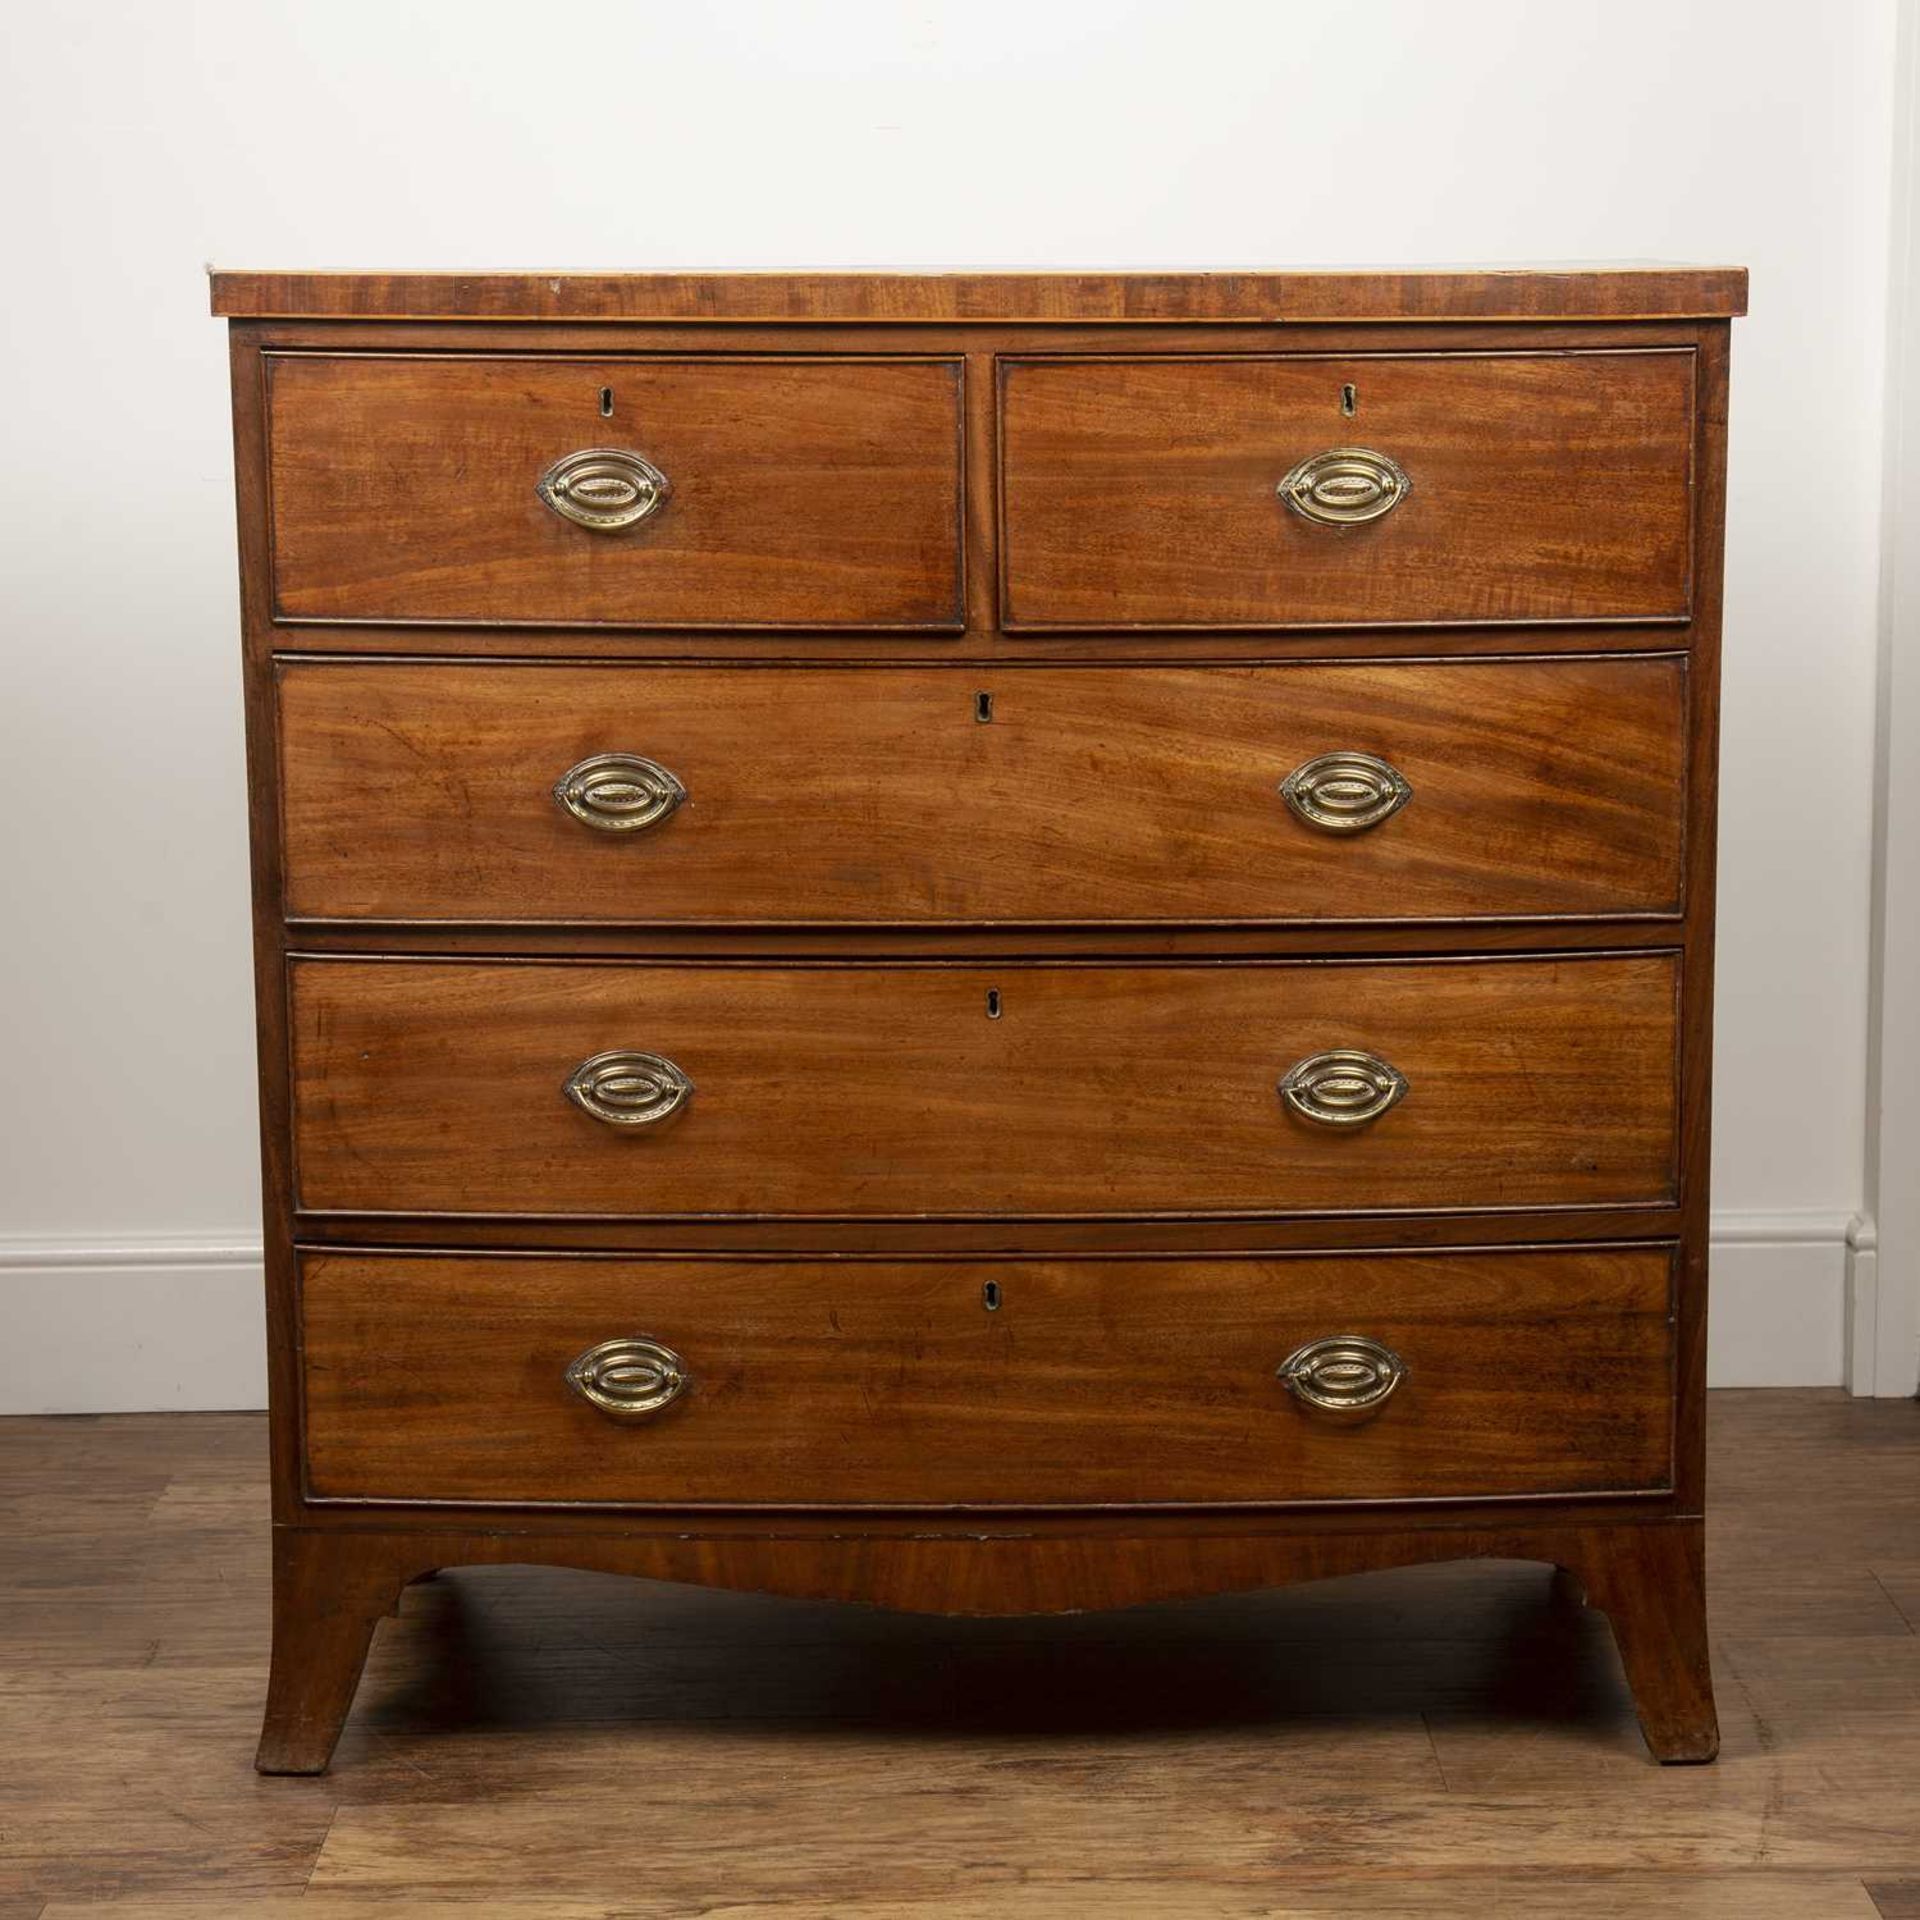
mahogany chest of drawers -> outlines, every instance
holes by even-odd
[[[261,1769],[325,1768],[378,1619],[408,1580],[447,1565],[526,1560],[958,1614],[1108,1607],[1437,1558],[1506,1555],[1562,1566],[1611,1619],[1651,1749],[1664,1760],[1715,1752],[1702,1591],[1702,1433],[1715,743],[1727,345],[1744,274],[1681,269],[1479,274],[443,277],[216,275],[213,307],[231,323],[255,862],[276,1526],[274,1648]]]

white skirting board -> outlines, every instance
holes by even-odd
[[[256,1408],[266,1400],[259,1242],[236,1234],[112,1244],[0,1239],[0,1414]],[[1808,1213],[1718,1214],[1714,1224],[1709,1372],[1712,1384],[1730,1386],[1830,1386],[1848,1383],[1850,1339],[1857,1354],[1872,1345],[1872,1231],[1848,1214]],[[1873,1392],[1871,1369],[1861,1369],[1859,1391]]]
[[[1710,1267],[1708,1365],[1710,1386],[1833,1386],[1847,1384],[1849,1241],[1855,1217],[1836,1213],[1787,1212],[1779,1213],[1722,1213],[1714,1215]]]
[[[167,1236],[113,1244],[0,1239],[0,1414],[247,1409],[265,1406],[266,1386],[262,1257],[258,1237],[235,1234],[187,1238]]]

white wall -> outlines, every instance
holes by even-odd
[[[237,646],[223,335],[206,315],[201,265],[336,268],[1484,263],[1655,258],[1749,264],[1754,315],[1735,330],[1716,1205],[1730,1217],[1715,1289],[1721,1378],[1839,1379],[1841,1234],[1860,1204],[1879,486],[1891,124],[1892,0],[1788,5],[1749,0],[1371,0],[1365,5],[964,0],[529,7],[521,0],[99,0],[9,11],[0,168],[12,192],[0,423],[4,591],[4,1103],[0,1110],[0,1406],[245,1403],[258,1394],[250,1246],[257,1232]]]
[[[1890,266],[1887,467],[1883,518],[1873,965],[1870,999],[1866,1212],[1871,1224],[1853,1255],[1848,1324],[1849,1378],[1855,1392],[1911,1396],[1920,1386],[1920,1073],[1920,822],[1920,7],[1902,7],[1896,88],[1893,246]]]

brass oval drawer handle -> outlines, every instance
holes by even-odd
[[[690,1381],[684,1360],[668,1347],[643,1335],[606,1340],[579,1355],[565,1370],[566,1384],[600,1411],[613,1419],[630,1420],[647,1417],[667,1406],[685,1390]]]
[[[1413,798],[1413,788],[1389,762],[1362,752],[1332,752],[1311,759],[1289,773],[1279,787],[1285,804],[1302,822],[1331,833],[1362,832],[1390,818]]]
[[[628,449],[586,448],[565,455],[546,470],[535,483],[538,496],[555,513],[577,525],[598,532],[618,531],[648,518],[664,505],[672,489],[666,475],[642,456]]]
[[[614,1050],[595,1055],[580,1064],[563,1084],[566,1097],[593,1118],[611,1126],[635,1128],[659,1124],[681,1109],[693,1095],[693,1083],[679,1067],[662,1056],[635,1050]]]
[[[1405,1097],[1410,1085],[1404,1073],[1371,1053],[1353,1049],[1334,1049],[1310,1055],[1291,1066],[1279,1082],[1278,1093],[1288,1108],[1303,1118],[1327,1126],[1358,1126],[1375,1120]]]
[[[672,814],[687,797],[685,786],[671,771],[644,756],[622,753],[595,754],[568,770],[552,788],[553,799],[569,814],[591,828],[610,833],[634,832],[656,825]]]
[[[1362,1335],[1337,1335],[1314,1340],[1296,1349],[1279,1367],[1276,1375],[1296,1398],[1313,1407],[1332,1412],[1357,1412],[1380,1406],[1399,1386],[1409,1371],[1402,1359],[1384,1344]]]
[[[1409,476],[1388,456],[1364,447],[1341,447],[1323,451],[1298,464],[1280,481],[1277,491],[1286,504],[1304,518],[1319,525],[1344,526],[1367,523],[1387,515],[1405,499],[1413,487]]]

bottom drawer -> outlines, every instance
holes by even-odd
[[[314,1499],[638,1506],[1057,1506],[1433,1499],[1664,1490],[1671,1483],[1672,1249],[1633,1247],[1280,1256],[950,1260],[304,1254],[300,1277],[307,1490]],[[651,1343],[609,1353],[574,1382],[582,1358],[612,1341]],[[1279,1369],[1307,1347],[1291,1386]]]

